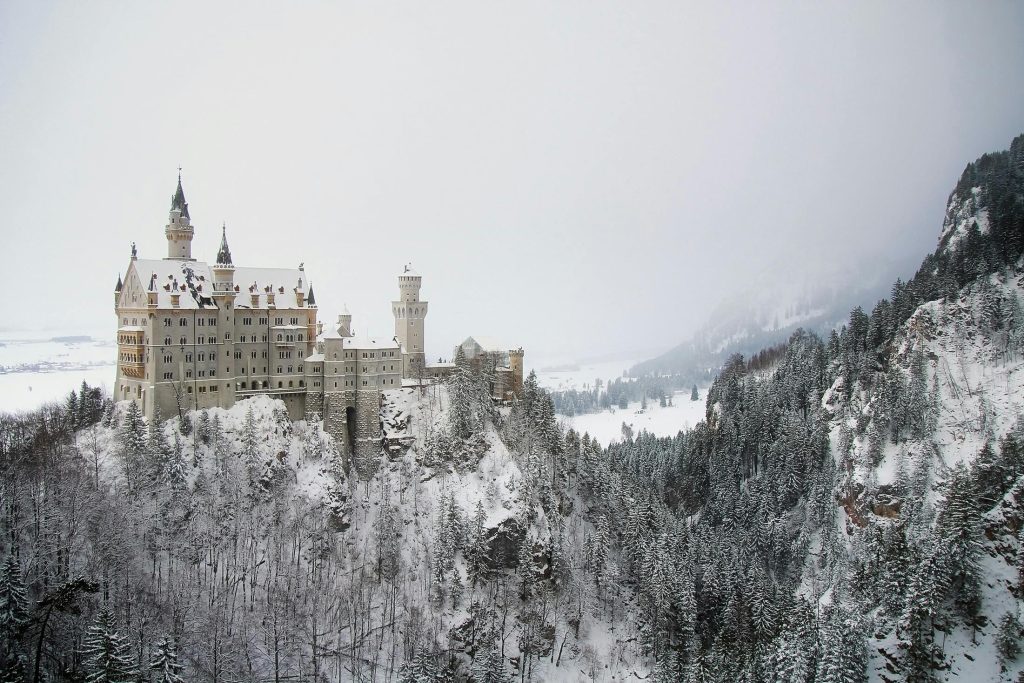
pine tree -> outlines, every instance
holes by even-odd
[[[431,683],[438,680],[439,672],[435,659],[425,648],[418,648],[412,658],[403,662],[399,672],[399,683]]]
[[[691,401],[699,401],[699,395],[697,387],[695,383],[692,388],[690,397]]]
[[[178,656],[168,636],[165,635],[157,645],[157,649],[153,652],[150,665],[150,670],[156,673],[155,683],[184,683],[184,679],[179,675],[184,666],[178,663]]]
[[[147,448],[147,437],[145,423],[141,410],[137,401],[131,400],[128,404],[119,432],[120,454],[122,458],[127,482],[130,490],[136,485],[140,473],[141,467]]]
[[[243,429],[241,443],[241,456],[247,467],[252,469],[256,467],[259,459],[259,443],[257,426],[253,408],[250,406],[247,410],[243,425]]]
[[[10,554],[0,570],[0,681],[6,683],[24,680],[24,653],[21,648],[21,640],[29,620],[27,593],[23,581],[19,562]]]
[[[488,649],[479,651],[473,661],[472,672],[475,683],[509,683],[510,679],[506,670],[505,663],[499,648],[493,642]]]
[[[132,683],[139,673],[132,661],[129,640],[117,633],[115,620],[111,612],[105,608],[100,611],[94,624],[88,629],[81,652],[84,661],[86,674],[85,683]]]

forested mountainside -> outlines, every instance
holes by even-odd
[[[292,423],[269,397],[147,425],[133,403],[109,405],[87,388],[66,405],[0,420],[2,570],[0,574],[0,659],[4,680],[177,681],[429,681],[592,680],[850,682],[854,681],[1019,680],[1024,518],[1024,359],[1024,137],[1009,150],[969,165],[951,198],[938,250],[869,313],[854,308],[846,325],[825,339],[801,330],[768,354],[730,358],[708,393],[706,421],[670,439],[640,434],[605,449],[556,423],[552,400],[529,378],[522,401],[495,410],[486,394],[487,379],[460,364],[447,386],[389,392],[382,417],[388,435],[404,445],[348,467],[317,421]]]
[[[799,329],[827,335],[829,331],[843,322],[851,308],[887,295],[890,275],[882,276],[881,270],[892,273],[891,266],[875,263],[868,268],[847,268],[848,272],[830,272],[796,293],[751,284],[749,292],[720,303],[693,336],[658,356],[636,364],[628,371],[631,377],[640,379],[675,378],[677,386],[710,383],[730,356],[737,353],[749,356],[784,343],[792,333]],[[848,283],[843,286],[828,284],[837,282]]]

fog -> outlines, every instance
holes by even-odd
[[[0,204],[4,237],[2,326],[114,334],[113,289],[136,241],[141,257],[165,256],[164,228],[179,166],[196,233],[192,255],[213,261],[224,221],[236,265],[306,267],[325,321],[347,303],[359,332],[391,337],[390,305],[402,265],[409,261],[424,277],[428,358],[443,355],[468,334],[487,334],[524,347],[533,358],[587,358],[609,353],[650,355],[686,338],[722,299],[747,292],[857,275],[860,264],[904,276],[936,244],[947,196],[967,161],[1004,147],[1023,129],[1024,3],[609,3],[588,1],[552,3],[236,3],[0,3]]]

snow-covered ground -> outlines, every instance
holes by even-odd
[[[114,380],[116,347],[112,339],[76,333],[55,334],[26,331],[6,332],[0,333],[0,411],[15,412],[31,410],[47,402],[62,399],[84,381],[93,386],[101,386],[109,390]],[[87,337],[88,339],[76,339],[72,337]]]
[[[587,433],[604,446],[622,439],[622,426],[624,422],[636,433],[646,431],[658,436],[674,436],[680,431],[692,428],[705,417],[705,396],[707,387],[700,387],[699,391],[701,398],[697,401],[690,401],[690,392],[676,392],[673,397],[673,405],[662,408],[657,401],[648,400],[648,410],[641,412],[641,402],[632,403],[624,410],[616,408],[600,412],[573,416],[558,416],[562,423],[567,427],[571,427],[580,434]]]
[[[538,383],[542,388],[552,391],[582,390],[592,388],[597,378],[605,383],[612,379],[622,377],[625,371],[636,364],[636,360],[623,360],[571,363],[566,363],[558,365],[547,365],[536,369]]]

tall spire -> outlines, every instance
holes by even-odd
[[[188,206],[184,194],[181,179],[181,169],[179,166],[178,181],[176,191],[172,198],[171,211],[177,210],[180,211],[182,216],[186,218],[190,218],[188,210]]]
[[[216,260],[216,265],[232,265],[232,259],[229,247],[226,238],[226,222],[222,226],[222,237]]]
[[[315,306],[316,304],[315,297],[312,285],[310,285],[309,293],[307,299],[307,306]]]

